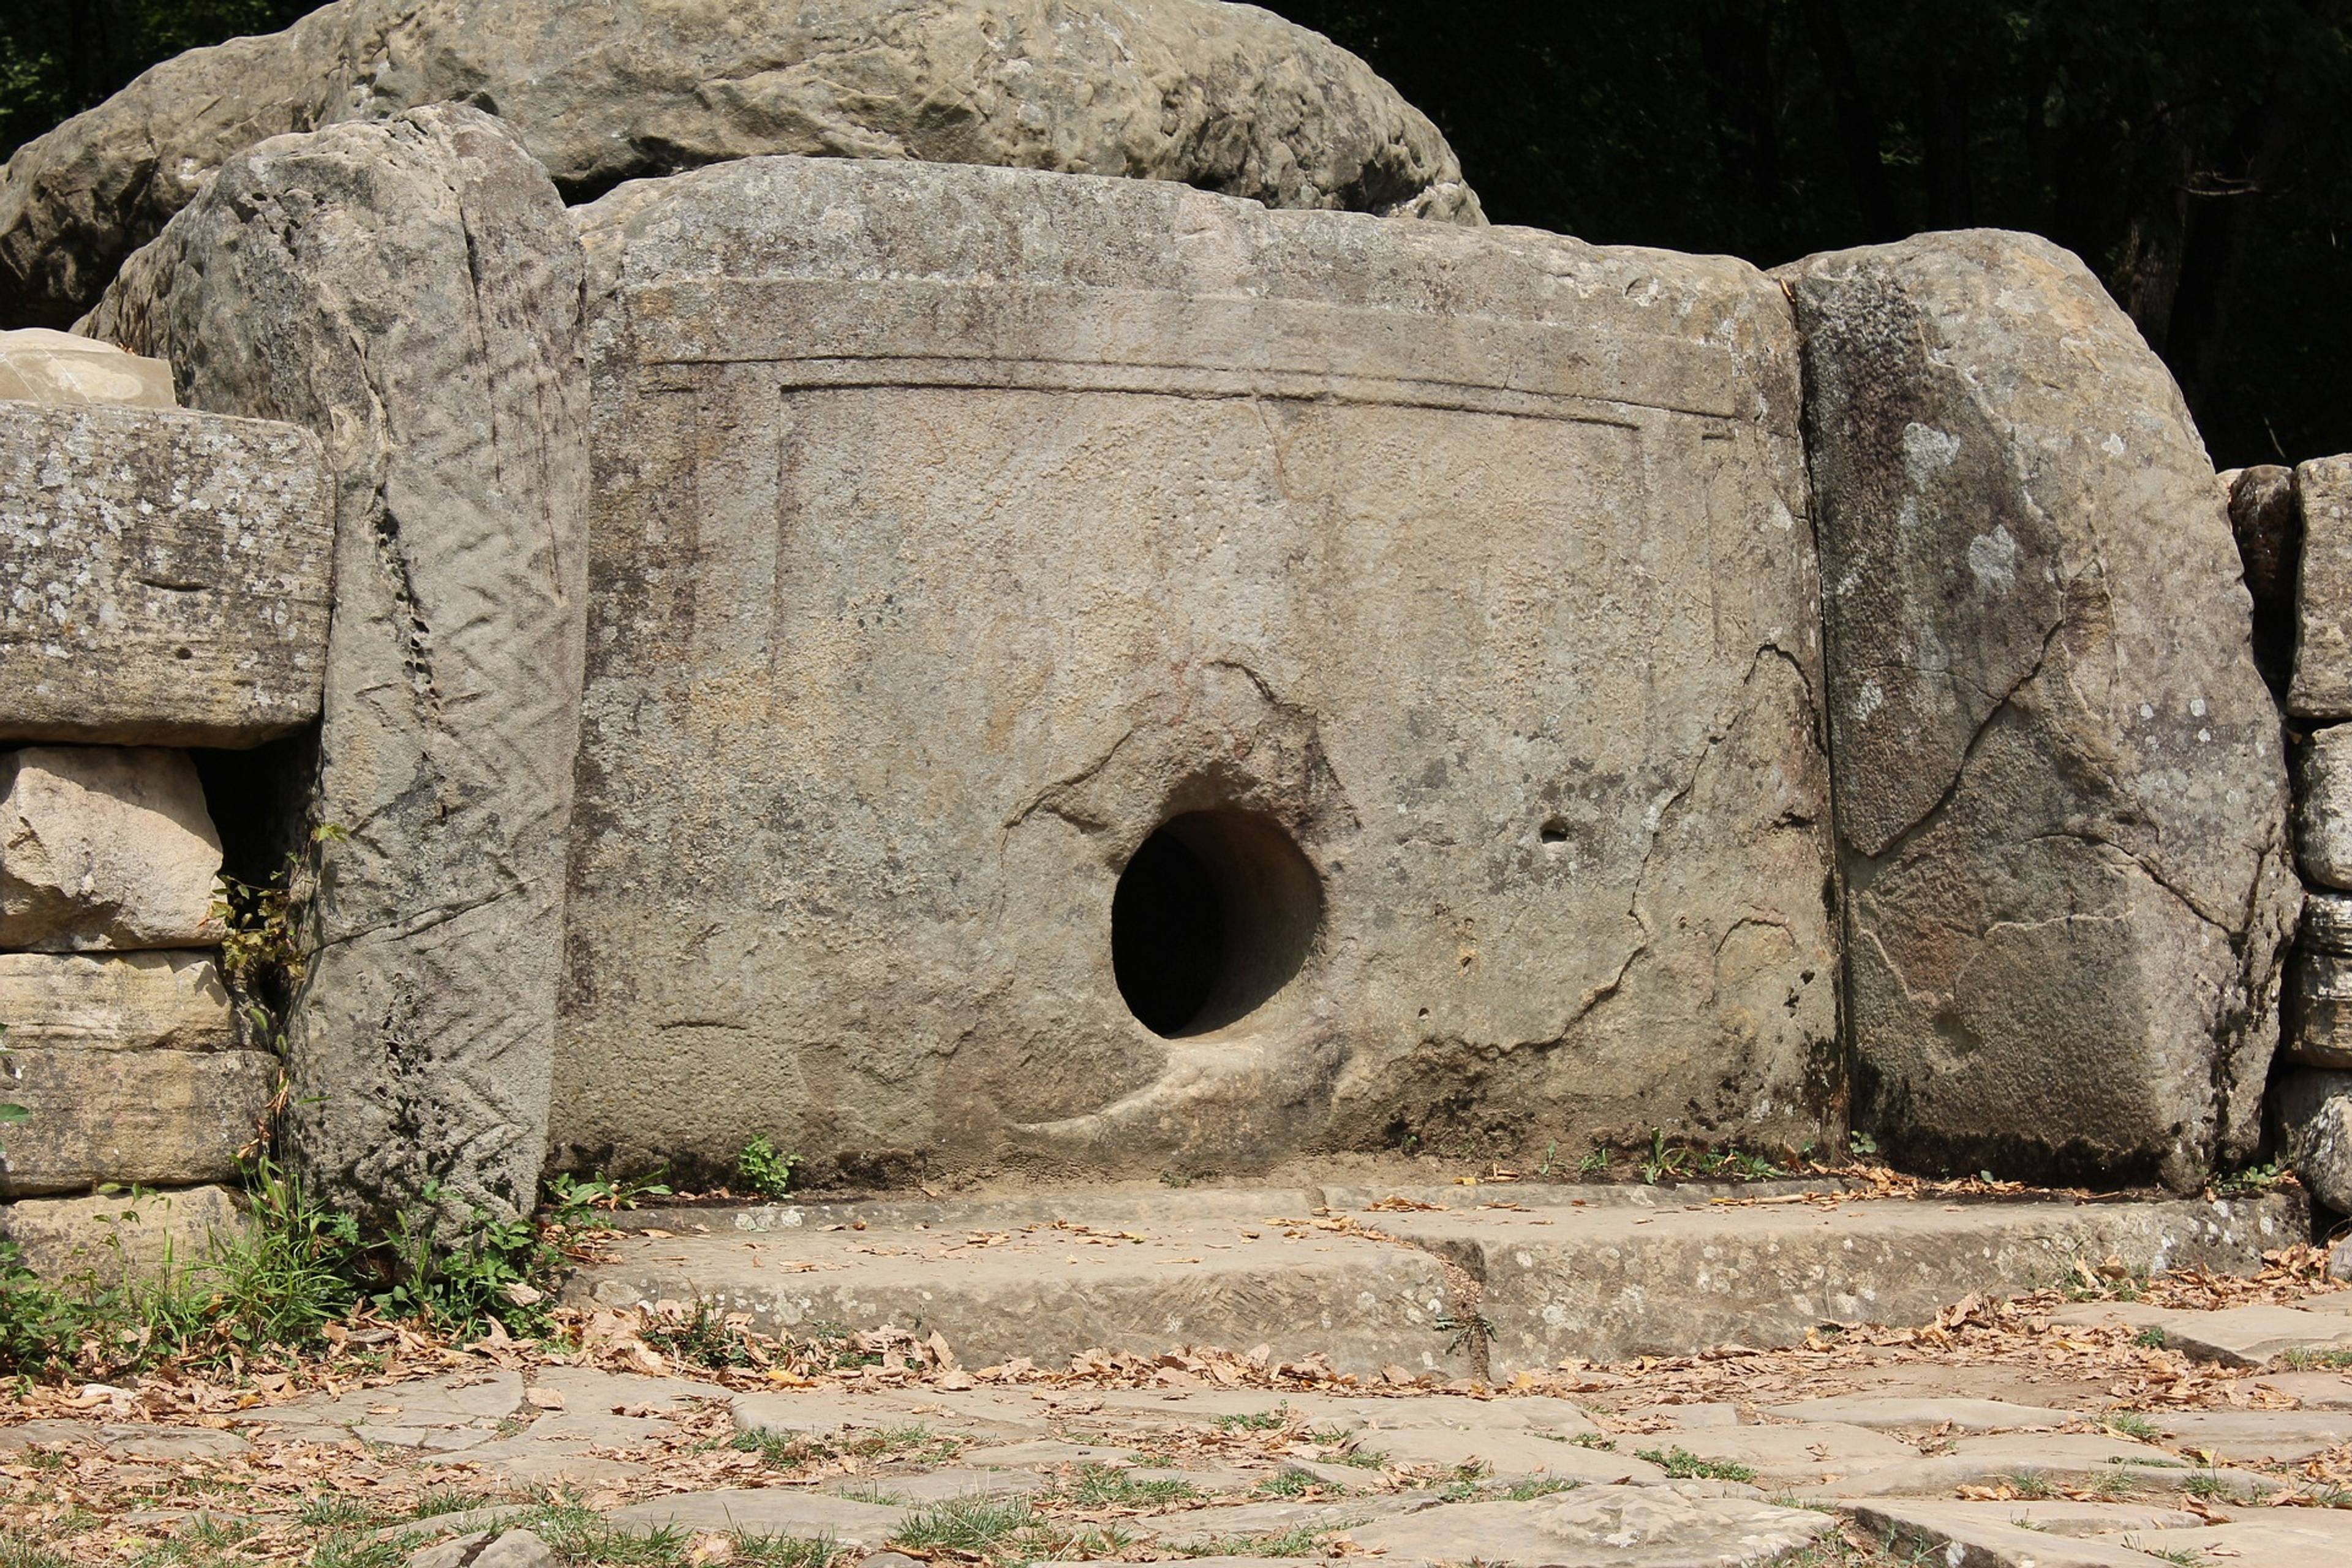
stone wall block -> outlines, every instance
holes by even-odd
[[[1255,7],[1194,0],[1003,0],[909,6],[901,0],[731,0],[724,5],[659,0],[338,0],[272,36],[236,39],[158,64],[112,98],[21,147],[0,174],[0,296],[24,321],[63,325],[98,297],[123,257],[153,236],[227,161],[268,137],[452,100],[492,104],[568,193],[599,194],[627,179],[775,153],[1006,165],[1173,181],[1285,206],[1353,209],[1483,222],[1444,136],[1362,62],[1319,35]]]
[[[194,765],[184,752],[158,748],[30,748],[0,754],[0,948],[58,952],[196,947],[218,942],[226,932],[212,910],[222,852]]]
[[[210,952],[137,952],[121,954],[0,953],[0,1021],[7,1026],[0,1049],[46,1047],[99,1050],[169,1049],[178,1051],[224,1050],[236,1044],[231,1003]]]
[[[2295,848],[2299,868],[2306,880],[2326,888],[2352,889],[2352,723],[2313,730],[2296,749],[2294,763]]]
[[[1967,230],[1806,258],[1783,269],[1805,342],[1808,434],[1822,559],[1837,827],[1846,885],[1855,1121],[1903,1159],[2018,1175],[2156,1175],[2180,1189],[2254,1147],[2276,1026],[2282,951],[2299,898],[2288,859],[2285,768],[2278,715],[2252,658],[2250,597],[2221,491],[2175,383],[2081,261],[2033,236]]]
[[[305,931],[309,972],[288,1020],[290,1147],[323,1199],[381,1213],[437,1181],[457,1204],[511,1215],[532,1208],[544,1143],[583,638],[586,399],[577,345],[583,262],[573,225],[546,172],[502,122],[472,109],[443,105],[265,142],[230,159],[203,194],[126,267],[90,323],[100,334],[172,361],[190,405],[297,422],[323,437],[336,483],[336,604],[325,686],[316,816],[347,831],[320,845]]]
[[[2284,700],[2293,671],[2296,618],[2296,591],[2303,542],[2301,518],[2295,497],[2293,468],[2278,465],[2257,465],[2223,474],[2231,525],[2252,606],[2252,637],[2255,658],[2267,684]]]
[[[294,426],[177,410],[0,403],[0,740],[244,747],[291,731],[318,716],[328,626],[331,514],[326,473],[315,438]]]
[[[0,1095],[29,1110],[28,1120],[7,1127],[0,1160],[0,1195],[11,1197],[85,1191],[101,1183],[165,1186],[219,1182],[235,1178],[238,1151],[253,1140],[277,1079],[278,1058],[255,1051],[110,1050],[26,1048],[15,1040],[13,1027],[7,1050],[0,1058]]]
[[[2273,1110],[2282,1155],[2316,1201],[2339,1213],[2352,1213],[2352,1072],[2301,1068],[2283,1072],[2273,1091]]]
[[[2352,719],[2352,454],[2306,461],[2295,468],[2294,484],[2302,529],[2302,545],[2295,593],[2296,624],[2294,671],[2287,700],[2291,713],[2322,721]]]
[[[26,1198],[0,1207],[0,1237],[17,1245],[21,1262],[37,1275],[53,1282],[93,1279],[102,1284],[160,1279],[202,1263],[219,1247],[235,1244],[249,1226],[231,1190],[218,1185],[201,1185],[165,1191],[64,1198]]]
[[[2352,895],[2315,889],[2306,894],[2290,972],[2282,1039],[2282,1054],[2290,1061],[2331,1069],[2352,1070]]]
[[[170,365],[159,360],[129,354],[117,346],[44,327],[0,331],[0,399],[52,404],[98,404],[159,408],[176,407]]]

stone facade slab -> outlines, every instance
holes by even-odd
[[[1536,1152],[1603,1134],[1804,1142],[1822,1133],[1835,1032],[1814,572],[1799,447],[1795,331],[1780,290],[1742,263],[1254,206],[1163,184],[952,167],[765,158],[629,186],[579,213],[589,257],[596,472],[589,648],[553,1141],[582,1163],[724,1167],[755,1134],[837,1173],[1049,1164],[1130,1173],[1460,1137]],[[1232,961],[1250,980],[1199,1026],[1156,1031],[1130,1011],[1113,946],[1119,884],[1163,824],[1225,813],[1187,843],[1256,934]]]

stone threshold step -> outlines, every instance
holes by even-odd
[[[1052,1366],[1091,1348],[1153,1354],[1190,1345],[1270,1349],[1281,1360],[1322,1353],[1340,1372],[1507,1377],[1573,1356],[1597,1361],[1796,1343],[1821,1323],[1919,1324],[1967,1292],[2015,1292],[2064,1281],[2078,1260],[2149,1270],[2187,1267],[2250,1273],[2262,1255],[2307,1234],[2298,1194],[2227,1200],[2039,1198],[1969,1203],[1744,1189],[1738,1196],[1654,1188],[1649,1202],[1591,1202],[1592,1188],[1433,1189],[1318,1208],[1328,1189],[1233,1189],[1024,1194],[1010,1198],[656,1211],[567,1284],[568,1302],[615,1306],[702,1300],[772,1334],[895,1327],[940,1334],[967,1366],[1025,1358]]]

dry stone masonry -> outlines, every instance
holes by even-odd
[[[2352,458],[2216,478],[2170,378],[2079,261],[2030,237],[1971,231],[1808,258],[1780,270],[1486,226],[1444,139],[1354,58],[1264,12],[1196,0],[631,4],[340,0],[281,34],[185,55],[20,151],[0,175],[0,321],[52,326],[0,342],[0,1001],[23,1126],[5,1136],[11,1195],[224,1178],[279,1068],[232,1020],[207,889],[224,856],[307,842],[284,1146],[325,1196],[378,1215],[439,1191],[451,1218],[527,1210],[543,1162],[712,1175],[756,1136],[847,1181],[1249,1172],[1295,1158],[1416,1145],[1528,1157],[1653,1138],[1792,1149],[1864,1131],[1914,1166],[2196,1188],[2272,1138],[2341,1207],[2352,1045]]]
[[[2278,1148],[2318,1200],[2337,1212],[2352,1211],[2352,457],[2333,457],[2286,467],[2255,468],[2221,476],[2241,539],[2284,539],[2293,546],[2280,557],[2293,564],[2279,579],[2282,591],[2267,612],[2290,653],[2292,678],[2284,698],[2294,751],[2294,842],[2305,889],[2300,932],[2289,974],[2280,1071],[2271,1109]]]
[[[187,744],[250,746],[306,722],[318,712],[328,605],[325,497],[317,446],[300,430],[177,410],[169,366],[103,344],[37,331],[1,335],[0,469],[0,1096],[30,1114],[7,1131],[0,1164],[0,1227],[33,1265],[54,1276],[149,1270],[194,1257],[236,1216],[225,1183],[257,1131],[278,1072],[274,1056],[247,1047],[219,971],[221,841]],[[88,1193],[103,1184],[161,1189],[136,1201],[43,1195]]]

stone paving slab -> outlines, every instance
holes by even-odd
[[[1923,1323],[1960,1292],[2017,1292],[2062,1280],[2078,1260],[2116,1258],[2135,1270],[2200,1262],[2225,1272],[2250,1272],[2262,1252],[2290,1240],[2292,1204],[2275,1196],[2237,1201],[2135,1201],[2087,1204],[2049,1199],[1952,1205],[1856,1199],[1829,1209],[1808,1204],[1668,1210],[1643,1215],[1625,1210],[1380,1215],[1385,1230],[1454,1256],[1485,1280],[1479,1310],[1496,1331],[1488,1347],[1493,1376],[1551,1366],[1568,1355],[1602,1361],[1682,1354],[1727,1344],[1769,1347],[1797,1343],[1821,1322]]]
[[[2197,1514],[2181,1509],[2124,1503],[2084,1502],[2068,1500],[2021,1500],[1995,1502],[1961,1501],[1937,1505],[1957,1519],[1974,1518],[1997,1524],[2018,1525],[2041,1532],[2082,1538],[2116,1535],[2127,1531],[2203,1527],[2208,1521]]]
[[[1587,1483],[1617,1482],[1654,1483],[1664,1480],[1666,1472],[1657,1465],[1626,1453],[1584,1447],[1522,1430],[1473,1431],[1434,1427],[1360,1431],[1354,1438],[1354,1451],[1380,1456],[1389,1467],[1480,1467],[1486,1476],[1506,1480],[1541,1477]]]
[[[1113,1230],[1087,1222],[1085,1229],[988,1227],[975,1243],[972,1230],[793,1230],[786,1242],[737,1234],[623,1239],[619,1261],[584,1268],[564,1292],[572,1302],[621,1307],[662,1300],[709,1300],[769,1333],[803,1332],[819,1321],[867,1330],[892,1325],[940,1333],[963,1363],[976,1367],[1024,1358],[1055,1365],[1094,1347],[1160,1352],[1186,1344],[1267,1347],[1280,1360],[1326,1352],[1339,1370],[1375,1374],[1387,1366],[1449,1375],[1471,1373],[1475,1356],[1459,1325],[1474,1309],[1436,1257],[1412,1247],[1301,1226],[1282,1226],[1276,1211],[1249,1220],[1187,1217]]]
[[[1505,1207],[1364,1208],[1320,1216],[1292,1189],[1018,1196],[1013,1199],[698,1212],[701,1235],[633,1235],[570,1283],[566,1300],[613,1306],[703,1299],[778,1333],[828,1321],[856,1330],[892,1326],[940,1332],[967,1366],[1025,1358],[1051,1366],[1089,1348],[1157,1354],[1187,1345],[1266,1346],[1279,1359],[1323,1352],[1341,1372],[1509,1375],[1577,1356],[1597,1361],[1796,1343],[1822,1322],[1922,1323],[1960,1292],[2028,1289],[2066,1278],[2082,1258],[2116,1259],[2134,1269],[2190,1265],[2244,1273],[2297,1233],[2301,1215],[2292,1194],[2229,1200],[2022,1200],[1949,1205],[1871,1197],[1796,1202],[1793,1195],[1694,1203],[1665,1191],[1655,1205],[1546,1196],[1513,1184]],[[1464,1326],[1482,1321],[1494,1331],[1482,1345]]]
[[[2125,1538],[2131,1546],[2148,1553],[2191,1552],[2208,1559],[2242,1558],[2252,1568],[2342,1568],[2352,1562],[2352,1510],[2335,1509],[2273,1509],[2250,1511],[2222,1524],[2200,1529],[2177,1529],[2137,1532]]]
[[[2273,1373],[2260,1379],[2259,1386],[2283,1394],[2295,1400],[2299,1407],[2309,1410],[2352,1410],[2352,1372],[2314,1372]]]
[[[1944,1548],[1937,1555],[1944,1568],[2163,1568],[2167,1561],[2102,1538],[2083,1539],[2007,1521],[1980,1511],[1983,1505],[1920,1501],[1871,1501],[1847,1503],[1846,1510],[1862,1529],[1910,1545]]]
[[[2282,1489],[2283,1483],[2251,1471],[2200,1468],[2159,1448],[2126,1439],[2079,1434],[2038,1434],[2010,1436],[1985,1434],[1961,1441],[1953,1451],[1859,1470],[1843,1478],[1830,1490],[1841,1497],[1925,1496],[2027,1479],[2052,1485],[2085,1486],[2109,1481],[2138,1487],[2173,1486],[2190,1472],[2212,1477],[2253,1497]]]
[[[1160,1546],[1183,1552],[1206,1546],[1246,1550],[1244,1542],[1301,1531],[1318,1532],[1345,1529],[1353,1531],[1384,1519],[1425,1510],[1436,1504],[1433,1493],[1410,1492],[1330,1502],[1265,1501],[1215,1506],[1120,1521],[1124,1527],[1145,1535]]]
[[[1693,1489],[1669,1486],[1593,1486],[1535,1501],[1472,1503],[1431,1510],[1347,1531],[1351,1542],[1392,1564],[1401,1559],[1571,1568],[1734,1568],[1805,1546],[1832,1528],[1835,1521],[1825,1513],[1776,1506],[1759,1500],[1709,1496]]]
[[[1918,1458],[1918,1451],[1903,1442],[1858,1426],[1838,1423],[1776,1426],[1741,1426],[1677,1431],[1663,1443],[1636,1437],[1619,1438],[1619,1447],[1637,1452],[1682,1450],[1703,1460],[1732,1463],[1753,1469],[1759,1480],[1824,1483],[1828,1479]]]
[[[2077,1412],[1990,1400],[1885,1397],[1871,1395],[1851,1395],[1821,1398],[1771,1405],[1768,1413],[1778,1418],[1793,1421],[1832,1422],[1872,1428],[1930,1430],[1946,1426],[1968,1432],[2054,1429],[2080,1418]]]
[[[878,1550],[900,1529],[912,1510],[866,1503],[793,1489],[776,1488],[683,1493],[614,1510],[604,1517],[614,1527],[648,1531],[668,1527],[710,1531],[829,1538],[848,1550]]]
[[[2340,1311],[2317,1311],[2269,1305],[2251,1305],[2208,1312],[2193,1312],[2135,1303],[2089,1303],[2053,1314],[2053,1321],[2085,1324],[2117,1323],[2162,1334],[2165,1345],[2198,1359],[2235,1366],[2266,1366],[2278,1358],[2296,1352],[2324,1352],[2352,1350],[2352,1318]]]
[[[2207,1411],[2158,1412],[2150,1416],[2169,1444],[2193,1451],[2206,1451],[2232,1463],[2257,1461],[2292,1463],[2337,1446],[2352,1442],[2352,1412],[2218,1410]]]

